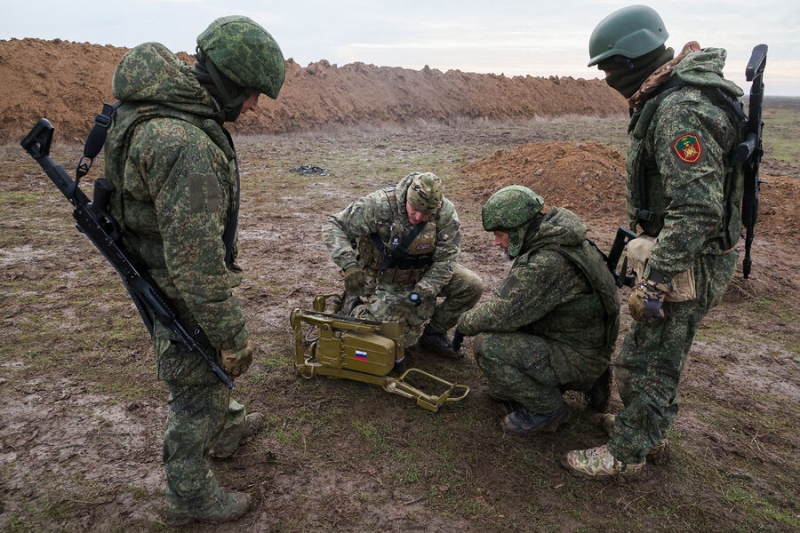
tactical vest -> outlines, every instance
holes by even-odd
[[[591,245],[588,241],[584,240],[580,246],[563,246],[556,244],[548,244],[526,251],[523,256],[543,250],[549,250],[557,252],[579,268],[587,280],[592,289],[592,293],[583,295],[575,301],[560,306],[547,316],[546,320],[556,323],[563,323],[562,316],[571,321],[580,309],[585,309],[584,300],[599,298],[604,316],[586,317],[586,321],[601,320],[604,331],[604,345],[601,350],[610,355],[614,350],[620,324],[619,311],[618,290],[613,277],[604,262],[598,250]],[[586,323],[582,323],[581,327],[586,327]]]
[[[648,166],[645,154],[648,130],[654,116],[664,99],[675,91],[687,86],[700,90],[714,105],[724,110],[734,126],[738,128],[738,140],[743,138],[744,113],[732,97],[726,95],[722,89],[690,85],[681,79],[662,89],[660,93],[648,100],[643,107],[632,116],[629,128],[631,140],[627,161],[628,186],[628,212],[632,229],[639,225],[645,234],[656,237],[663,227],[667,205],[663,205],[666,196],[660,195],[660,204],[649,195],[647,175],[658,175],[658,169]],[[716,243],[714,247],[721,251],[728,250],[733,247],[740,237],[742,225],[740,212],[743,187],[743,171],[741,163],[735,162],[734,153],[739,142],[734,142],[729,152],[724,158],[724,194],[725,202],[723,220],[719,232],[706,240]]]
[[[238,164],[232,139],[226,129],[210,118],[198,116],[161,105],[153,104],[125,103],[123,110],[115,112],[113,131],[114,142],[105,147],[107,155],[106,160],[112,163],[107,165],[106,176],[117,190],[112,196],[109,210],[125,231],[125,216],[122,195],[125,167],[132,137],[138,125],[148,120],[158,118],[173,118],[187,122],[198,128],[213,141],[225,155],[229,162],[231,175],[235,176],[237,195],[234,199],[234,205],[223,238],[226,249],[226,265],[231,268],[235,254],[235,242],[238,223],[239,197],[239,177]],[[153,220],[155,220],[154,205],[140,205],[140,209],[153,211]],[[132,236],[128,234],[126,238],[131,241]],[[135,248],[134,243],[129,243]]]
[[[392,213],[395,218],[391,223],[382,225],[376,233],[357,239],[358,258],[367,275],[372,278],[379,284],[389,284],[404,287],[410,287],[416,284],[425,274],[432,264],[436,246],[438,215],[434,215],[424,226],[408,245],[403,244],[414,229],[407,220],[399,219],[398,203],[395,186],[389,186],[380,190],[384,195]]]

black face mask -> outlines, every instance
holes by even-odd
[[[674,50],[663,45],[651,52],[633,59],[618,55],[606,59],[598,63],[598,68],[606,72],[606,83],[623,95],[626,99],[631,97],[641,86],[644,81],[658,68],[674,58]]]
[[[217,69],[211,60],[205,57],[198,48],[196,52],[196,61],[192,69],[192,73],[198,81],[220,104],[224,113],[224,121],[229,122],[234,122],[240,114],[244,103],[252,92],[236,84]]]

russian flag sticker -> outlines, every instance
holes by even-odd
[[[355,353],[355,358],[358,360],[362,361],[366,361],[367,359],[367,352],[358,350],[356,350]]]

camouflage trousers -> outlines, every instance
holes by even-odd
[[[665,302],[663,306],[665,319],[651,324],[633,323],[624,340],[621,352],[614,366],[615,383],[625,407],[616,415],[613,435],[608,444],[608,449],[617,460],[629,463],[638,463],[644,460],[648,450],[665,438],[678,412],[677,390],[686,359],[702,319],[721,299],[734,273],[738,257],[738,251],[719,256],[701,256],[694,265],[697,295],[695,300],[677,303]]]
[[[425,299],[415,310],[414,314],[404,324],[404,340],[406,349],[416,344],[422,332],[422,326],[429,320],[428,328],[431,333],[445,333],[455,325],[460,315],[475,306],[483,292],[484,286],[480,277],[466,267],[456,264],[451,279],[441,290],[436,298]],[[356,306],[350,314],[356,318],[381,321],[392,315],[394,308],[400,303],[408,301],[408,297],[414,290],[414,286],[402,286],[383,284],[376,286],[373,294],[362,298],[363,303]]]
[[[246,408],[230,398],[230,390],[221,383],[202,357],[193,352],[188,352],[180,342],[159,336],[157,328],[154,343],[158,366],[159,378],[165,381],[169,389],[168,412],[162,448],[162,456],[166,471],[166,504],[173,509],[196,509],[205,507],[221,490],[216,479],[207,462],[207,454],[212,446],[222,447],[238,443],[245,428]],[[205,346],[210,354],[217,351]]]
[[[532,411],[542,414],[550,413],[558,409],[563,403],[562,395],[565,390],[587,391],[609,365],[610,352],[597,353],[578,352],[566,345],[527,333],[513,332],[509,333],[486,333],[476,336],[473,345],[476,362],[487,377],[489,392],[495,399],[516,401]]]

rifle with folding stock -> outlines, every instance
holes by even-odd
[[[86,235],[119,274],[125,287],[133,300],[151,336],[156,319],[177,335],[186,348],[201,355],[218,378],[231,390],[234,386],[233,382],[210,355],[203,350],[196,338],[200,333],[199,328],[191,333],[181,324],[168,301],[144,269],[138,256],[123,243],[118,222],[108,213],[107,209],[114,187],[107,179],[99,178],[94,181],[94,201],[90,201],[79,185],[80,178],[88,172],[88,167],[79,165],[75,180],[71,179],[61,166],[56,165],[49,155],[54,128],[48,120],[41,118],[20,144],[40,165],[47,175],[74,207],[73,213],[78,231]]]

